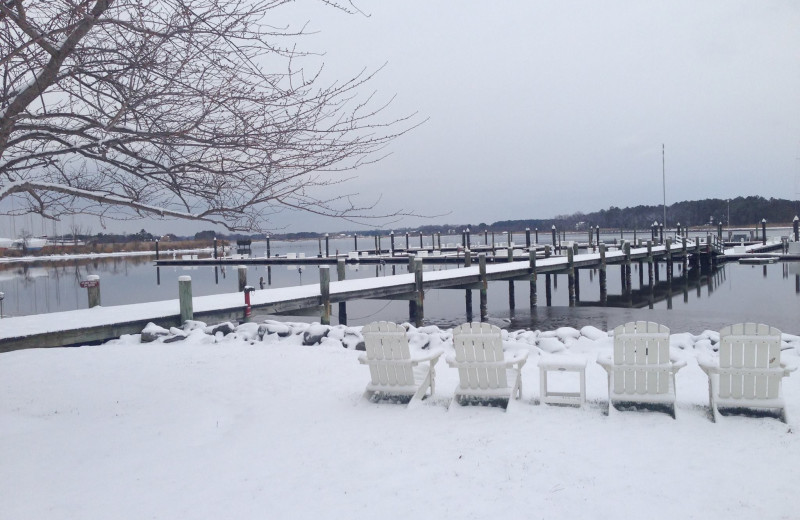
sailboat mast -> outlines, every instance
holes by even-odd
[[[663,204],[663,225],[666,229],[666,194],[665,171],[665,146],[662,142],[662,182]]]

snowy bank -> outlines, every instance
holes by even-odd
[[[789,425],[771,419],[730,416],[715,424],[709,420],[707,379],[696,363],[697,356],[712,353],[719,338],[716,332],[671,335],[672,348],[689,365],[677,374],[677,420],[658,412],[622,412],[606,416],[607,392],[606,372],[593,361],[611,350],[610,334],[594,328],[502,332],[506,348],[531,350],[523,375],[523,401],[506,413],[496,407],[447,408],[459,376],[441,361],[437,367],[437,394],[417,408],[365,402],[362,397],[369,371],[357,362],[361,328],[272,321],[243,325],[191,323],[182,330],[149,326],[144,335],[125,336],[101,346],[26,350],[0,354],[0,472],[4,517],[65,519],[374,518],[684,518],[797,518],[800,501],[796,492],[796,463],[800,458],[796,419],[800,416],[800,375],[783,379]],[[587,404],[582,408],[540,405],[538,399],[537,357],[544,354],[587,357]],[[452,331],[406,325],[413,349],[452,348]],[[800,337],[783,335],[783,360],[797,366]]]

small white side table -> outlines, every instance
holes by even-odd
[[[581,406],[585,403],[585,370],[587,363],[586,358],[554,355],[542,356],[539,360],[538,364],[540,372],[540,391],[541,401],[548,404],[567,404]],[[570,372],[574,372],[578,373],[579,381],[579,392],[552,392],[548,390],[547,375],[549,371]]]

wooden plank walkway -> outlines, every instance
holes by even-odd
[[[422,304],[422,293],[432,289],[486,289],[487,281],[506,280],[532,280],[532,274],[568,273],[574,269],[595,268],[617,264],[624,265],[634,261],[680,257],[692,252],[693,245],[685,249],[681,244],[671,244],[669,252],[666,245],[634,248],[626,255],[624,251],[599,252],[537,259],[533,270],[530,260],[480,265],[423,273],[420,264],[419,272],[372,278],[329,282],[329,300],[324,300],[321,284],[310,284],[301,286],[259,290],[251,294],[251,308],[263,314],[278,314],[299,313],[310,310],[316,311],[328,304],[364,299],[405,299]],[[7,318],[0,321],[0,352],[26,348],[62,346],[102,341],[123,335],[139,333],[149,321],[164,326],[180,326],[179,300],[175,300],[95,308],[45,314]],[[242,320],[244,311],[243,293],[239,292],[198,297],[193,298],[194,319],[206,321]],[[426,257],[422,262],[433,262],[437,257]],[[408,257],[403,257],[401,262],[409,263]]]

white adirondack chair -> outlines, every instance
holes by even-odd
[[[420,356],[411,356],[405,328],[394,323],[381,321],[368,324],[361,329],[365,342],[365,353],[359,357],[359,362],[369,366],[371,379],[364,393],[365,399],[382,398],[410,397],[409,402],[421,400],[429,388],[431,397],[435,390],[435,365],[443,352],[437,349]]]
[[[717,422],[720,408],[748,410],[778,409],[781,420],[786,421],[785,406],[781,393],[781,382],[783,377],[789,375],[796,367],[789,369],[780,361],[781,333],[777,328],[762,324],[750,323],[740,323],[723,328],[720,332],[719,357],[716,362],[706,359],[698,360],[700,366],[709,377],[709,393],[713,420]]]
[[[455,392],[454,402],[461,404],[467,401],[489,402],[495,400],[505,400],[507,407],[514,395],[518,400],[522,393],[521,370],[527,360],[528,354],[526,350],[517,351],[509,359],[505,359],[503,350],[501,332],[498,327],[485,323],[472,322],[458,326],[453,331],[453,339],[455,354],[446,358],[447,364],[458,369],[460,382]]]
[[[669,348],[669,328],[652,322],[639,321],[617,326],[614,331],[613,357],[600,358],[597,362],[608,372],[609,396],[609,412],[616,403],[655,405],[662,405],[671,409],[671,416],[675,418],[675,373],[687,363],[671,359]]]

